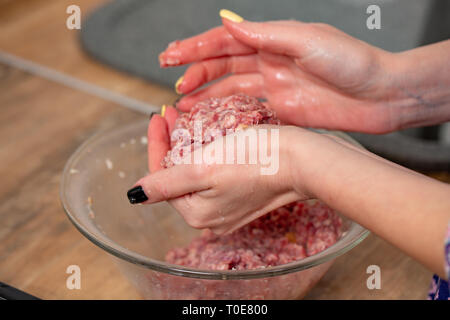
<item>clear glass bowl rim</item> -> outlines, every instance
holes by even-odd
[[[66,163],[63,171],[60,186],[60,197],[63,209],[70,220],[79,231],[90,241],[107,252],[120,259],[152,270],[178,276],[201,279],[220,280],[254,279],[278,276],[300,271],[310,268],[334,259],[352,249],[366,238],[370,232],[358,224],[352,221],[350,230],[356,229],[356,233],[351,241],[343,245],[348,234],[343,236],[333,245],[318,254],[290,263],[261,269],[245,270],[241,271],[233,270],[205,270],[186,267],[168,263],[147,257],[119,245],[100,232],[91,232],[82,222],[72,208],[66,194],[66,185],[70,179],[70,172],[75,162],[85,155],[85,151],[92,145],[102,139],[104,139],[118,131],[127,131],[147,126],[149,120],[143,120],[131,122],[127,124],[111,129],[101,131],[95,134],[82,143],[70,157]],[[313,129],[313,131],[324,132],[334,134],[362,147],[359,143],[344,133],[337,131],[330,131]]]

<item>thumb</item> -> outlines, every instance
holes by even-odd
[[[127,194],[130,203],[135,204],[139,203],[148,204],[177,198],[188,194],[205,190],[211,187],[208,177],[207,172],[202,165],[192,165],[178,164],[178,165],[162,170],[160,170],[150,174],[136,182],[133,188],[128,191]]]
[[[297,57],[305,50],[307,36],[306,31],[308,24],[296,21],[280,21],[258,22],[251,22],[246,20],[234,13],[228,10],[222,9],[220,12],[223,24],[229,33],[237,40],[251,47],[273,53]]]

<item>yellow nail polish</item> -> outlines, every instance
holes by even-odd
[[[181,93],[178,89],[179,85],[183,82],[184,78],[184,76],[182,76],[176,81],[175,86],[175,90],[177,94],[181,94]]]
[[[161,112],[160,113],[163,118],[166,110],[166,106],[164,103],[161,108]]]
[[[221,17],[232,21],[238,23],[242,22],[244,20],[242,17],[231,11],[226,9],[221,9],[219,13]]]

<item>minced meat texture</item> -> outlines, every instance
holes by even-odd
[[[258,99],[244,95],[240,94],[221,98],[212,98],[198,103],[191,109],[189,113],[183,113],[177,118],[174,129],[171,135],[171,149],[161,164],[166,168],[175,165],[173,160],[179,159],[184,156],[183,151],[187,150],[191,152],[198,146],[212,142],[218,135],[222,136],[250,126],[261,124],[270,124],[279,125],[280,121],[276,117],[275,113],[263,105]],[[197,129],[202,134],[195,134]]]
[[[187,246],[170,250],[166,255],[166,261],[175,264],[202,269],[215,270],[242,270],[264,268],[289,263],[319,253],[335,243],[341,234],[342,220],[335,211],[319,201],[311,202],[297,202],[277,209],[255,220],[230,234],[218,236],[205,229],[202,234],[196,238]]]

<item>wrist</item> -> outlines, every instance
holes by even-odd
[[[388,107],[388,112],[391,118],[391,130],[435,124],[450,120],[450,76],[450,66],[448,62],[450,46],[450,41],[398,53],[386,53],[382,60],[384,75],[381,80],[383,91],[381,99],[378,103]]]
[[[311,184],[311,178],[320,166],[315,150],[317,148],[314,141],[318,138],[321,138],[319,134],[312,132],[308,130],[293,126],[287,126],[283,128],[285,136],[284,137],[285,145],[283,152],[287,155],[288,165],[280,164],[280,168],[284,166],[287,170],[288,180],[288,184],[291,190],[295,192],[300,198],[306,199],[316,198],[316,197]]]

